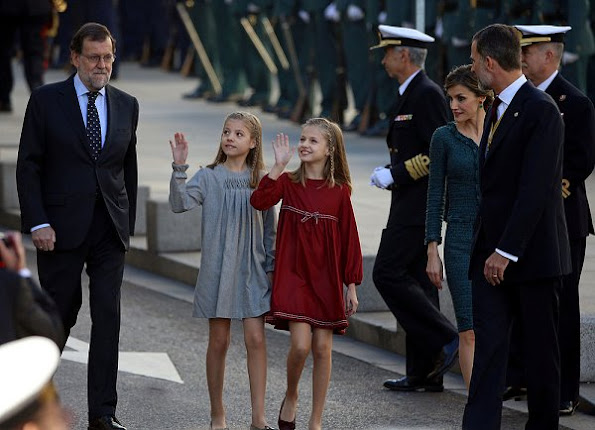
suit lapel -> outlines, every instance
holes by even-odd
[[[82,145],[91,157],[91,148],[87,137],[79,103],[77,97],[72,76],[64,82],[58,90],[59,97],[57,101],[60,107],[64,112],[68,119],[68,123],[73,125],[73,129],[79,138]]]
[[[100,157],[109,149],[109,143],[110,143],[114,120],[117,116],[118,108],[117,109],[118,101],[117,97],[109,85],[107,85],[105,95],[106,93],[107,119],[107,129],[105,141],[101,152]]]

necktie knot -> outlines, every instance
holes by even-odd
[[[87,93],[88,97],[88,102],[91,103],[95,103],[95,101],[97,98],[99,94],[99,92],[95,91],[91,91]]]
[[[496,96],[493,102],[491,110],[490,119],[490,124],[493,125],[497,122],[498,116],[497,110],[502,101],[499,97]]]

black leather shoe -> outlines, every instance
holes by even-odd
[[[506,401],[514,398],[517,402],[521,400],[525,397],[527,396],[527,388],[518,386],[509,386],[504,390],[503,397],[503,401]]]
[[[430,379],[436,378],[442,376],[454,365],[456,360],[458,356],[459,346],[459,339],[457,335],[454,340],[444,346],[440,352],[439,357],[436,362],[434,369],[428,374],[427,378]]]
[[[96,418],[90,421],[89,425],[88,430],[127,430],[118,420],[115,416],[106,415],[99,418]]]
[[[13,111],[10,101],[8,101],[4,102],[0,101],[0,112],[7,113],[9,113]]]
[[[361,120],[361,115],[358,113],[348,125],[343,128],[343,131],[348,132],[353,132],[358,130]]]
[[[559,415],[562,416],[569,416],[573,415],[579,403],[578,401],[561,401],[560,406]]]
[[[184,99],[193,100],[198,99],[209,96],[208,92],[205,87],[199,86],[196,89],[191,92],[183,94],[182,97]]]
[[[441,392],[445,389],[443,385],[440,381],[427,379],[419,380],[405,376],[399,379],[389,379],[384,382],[383,386],[393,391],[397,391],[410,392],[414,391],[421,392]]]

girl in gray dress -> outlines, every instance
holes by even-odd
[[[454,68],[446,77],[444,85],[455,121],[435,130],[430,145],[430,165],[426,221],[426,239],[428,260],[426,271],[431,281],[437,288],[442,289],[443,271],[442,262],[438,253],[438,245],[442,242],[441,231],[443,218],[447,221],[447,226],[444,253],[446,273],[455,311],[459,335],[459,361],[465,384],[469,387],[473,362],[475,338],[473,328],[471,283],[468,277],[468,272],[472,241],[473,225],[479,205],[478,148],[482,134],[486,110],[492,100],[491,90],[486,90],[480,87],[477,77],[471,70],[470,64]]]
[[[262,153],[262,127],[257,117],[247,112],[236,112],[227,116],[222,131],[219,150],[213,164],[199,170],[187,183],[187,169],[188,143],[182,133],[176,133],[170,144],[173,156],[173,171],[170,184],[170,204],[174,212],[183,212],[202,205],[202,223],[201,227],[202,247],[200,269],[195,291],[193,317],[209,318],[209,338],[206,360],[206,369],[211,408],[211,429],[227,429],[223,397],[223,386],[226,354],[229,346],[231,319],[241,319],[243,323],[251,394],[252,412],[251,430],[272,429],[266,423],[264,402],[266,386],[267,360],[264,330],[264,316],[270,309],[271,281],[274,261],[275,221],[274,208],[264,211],[255,210],[250,204],[250,197],[264,169]]]

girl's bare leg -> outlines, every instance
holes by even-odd
[[[309,423],[309,430],[318,430],[322,429],[322,416],[331,375],[332,363],[332,330],[327,329],[315,328],[313,334],[312,344],[313,366],[312,387],[313,391],[312,402],[312,411]]]
[[[312,330],[309,324],[298,322],[289,322],[290,336],[290,348],[287,359],[287,389],[283,406],[280,412],[280,419],[291,422],[295,419],[297,407],[299,381],[307,358],[310,352],[312,340]]]
[[[214,318],[209,320],[209,337],[206,360],[206,366],[207,382],[210,400],[211,410],[211,423],[213,428],[223,428],[227,427],[226,423],[225,410],[223,402],[223,388],[225,369],[225,360],[230,341],[230,319]]]
[[[250,385],[252,412],[252,424],[259,428],[264,428],[267,424],[265,416],[265,400],[267,369],[267,363],[266,344],[264,330],[264,317],[258,317],[256,318],[247,318],[243,320],[244,334],[244,339],[247,352],[247,363]]]

